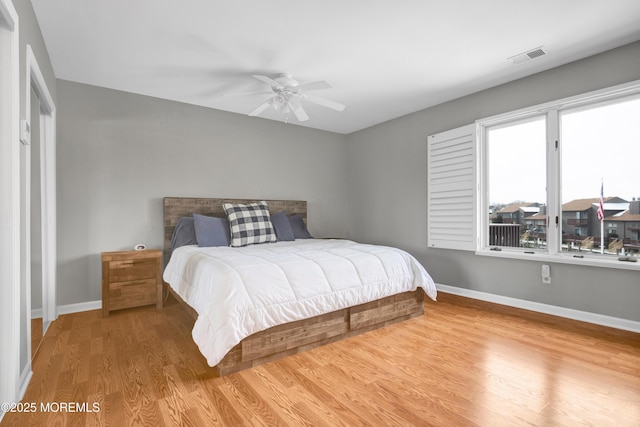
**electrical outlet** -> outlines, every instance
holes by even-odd
[[[550,266],[545,264],[543,266],[542,264],[541,272],[542,282],[546,284],[550,284],[551,283],[550,272]]]

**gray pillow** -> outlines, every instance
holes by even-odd
[[[187,245],[197,245],[197,243],[194,225],[194,219],[191,217],[180,217],[178,221],[174,230],[170,244],[170,251],[173,252],[173,250],[179,247]]]
[[[303,220],[301,216],[297,214],[288,217],[295,239],[306,239],[313,238],[309,232],[306,225]]]
[[[285,211],[282,211],[272,215],[270,218],[276,234],[278,241],[291,241],[296,240],[290,223]]]
[[[198,246],[202,247],[223,246],[229,246],[230,242],[230,235],[229,224],[226,218],[211,217],[195,213],[193,213],[195,233]]]

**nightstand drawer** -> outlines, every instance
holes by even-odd
[[[108,289],[110,310],[114,310],[153,304],[156,302],[156,279],[155,277],[145,280],[133,280],[121,282],[111,282]]]
[[[140,259],[138,260],[115,260],[109,262],[109,266],[110,282],[122,282],[136,280],[155,278],[157,274],[157,263],[152,259]]]

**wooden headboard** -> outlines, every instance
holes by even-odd
[[[223,203],[247,203],[256,202],[265,199],[241,199],[219,198],[194,198],[172,197],[165,197],[163,200],[164,224],[164,244],[163,248],[164,262],[168,262],[169,256],[171,239],[177,222],[180,217],[190,217],[194,213],[219,217],[225,217],[226,215],[222,207]],[[269,209],[271,214],[277,213],[284,210],[289,215],[297,214],[301,216],[306,223],[307,217],[307,201],[279,200],[264,200],[269,204]]]

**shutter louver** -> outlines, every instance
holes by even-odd
[[[428,234],[427,243],[429,247],[475,251],[476,205],[475,140],[476,126],[473,124],[427,137],[428,138],[427,159]]]

